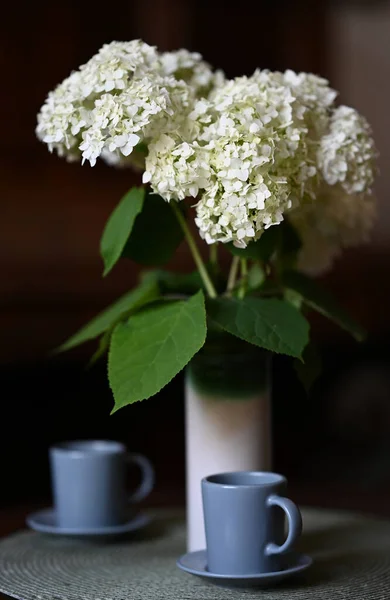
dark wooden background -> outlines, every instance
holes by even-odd
[[[332,78],[329,50],[332,43],[328,8],[323,2],[251,1],[243,3],[199,0],[130,0],[97,6],[72,0],[66,3],[38,2],[7,3],[0,21],[1,94],[0,181],[1,190],[0,219],[0,357],[1,407],[0,464],[3,488],[0,504],[40,500],[48,495],[47,447],[54,440],[79,437],[111,437],[124,440],[132,448],[145,452],[156,462],[159,483],[156,494],[183,500],[184,464],[182,381],[181,376],[154,399],[109,417],[112,400],[107,384],[104,361],[91,371],[84,368],[93,346],[84,347],[65,356],[50,357],[49,352],[94,314],[132,285],[138,273],[133,263],[119,265],[105,281],[97,248],[104,222],[122,194],[137,181],[130,171],[117,171],[100,163],[94,168],[66,163],[50,153],[35,138],[36,115],[49,90],[109,41],[141,38],[163,50],[185,47],[200,51],[208,61],[224,69],[229,76],[252,72],[256,67],[313,71]],[[304,484],[317,479],[356,477],[365,482],[373,476],[378,485],[387,485],[390,462],[387,441],[390,425],[389,344],[389,244],[373,244],[345,253],[325,282],[371,333],[367,342],[359,346],[320,317],[313,320],[313,331],[324,354],[325,372],[309,398],[305,397],[287,361],[278,358],[274,364],[274,418],[276,466]],[[190,258],[183,247],[171,266],[183,270],[191,268]]]

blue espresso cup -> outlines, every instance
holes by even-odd
[[[207,553],[207,567],[210,572],[225,575],[242,575],[268,573],[282,570],[285,566],[284,555],[292,549],[302,530],[302,521],[299,509],[291,500],[285,497],[287,482],[284,476],[270,472],[260,472],[241,471],[213,475],[202,479],[202,491]],[[288,522],[288,532],[286,538],[285,531],[285,515]]]
[[[53,446],[49,452],[54,503],[57,522],[57,526],[69,528],[96,528],[119,525],[127,521],[130,516],[129,505],[140,501],[150,493],[154,485],[154,470],[148,459],[139,454],[128,453],[124,445],[115,441],[86,440],[82,441],[70,441]],[[142,483],[129,498],[126,492],[126,470],[129,463],[134,463],[142,470]]]

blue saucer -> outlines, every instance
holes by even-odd
[[[243,588],[250,587],[270,587],[302,572],[312,565],[312,560],[309,556],[301,554],[294,555],[294,566],[276,572],[252,574],[248,575],[223,575],[210,572],[207,569],[207,560],[206,549],[185,554],[177,562],[177,566],[182,570],[193,575],[204,578],[218,585],[226,587],[239,587]]]
[[[82,537],[107,537],[123,535],[143,528],[150,523],[150,517],[142,513],[134,516],[126,522],[119,525],[95,528],[71,528],[61,527],[56,524],[56,515],[54,509],[50,508],[35,513],[28,516],[26,520],[28,527],[38,532],[56,535]]]

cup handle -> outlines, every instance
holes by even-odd
[[[139,502],[149,495],[154,486],[155,480],[155,474],[154,469],[150,461],[144,456],[140,454],[128,453],[127,456],[127,462],[136,464],[140,468],[142,475],[142,480],[139,486],[128,499],[129,502],[134,503]]]
[[[265,555],[274,555],[283,554],[290,550],[301,534],[302,530],[302,519],[300,511],[296,504],[287,498],[274,495],[270,495],[267,500],[267,506],[277,506],[283,509],[286,514],[288,521],[288,533],[286,541],[280,546],[274,543],[270,543],[265,547]]]

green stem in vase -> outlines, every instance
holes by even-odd
[[[238,296],[241,300],[245,297],[247,288],[247,279],[248,275],[247,260],[246,258],[242,258],[241,261],[241,279],[240,286],[238,292]]]
[[[216,298],[217,294],[214,285],[206,268],[194,238],[190,230],[183,214],[174,200],[170,204],[182,229],[196,265],[205,287],[208,294],[211,298]]]
[[[210,246],[210,248],[209,259],[211,264],[215,267],[219,266],[218,265],[218,247],[216,243],[215,243]]]
[[[231,294],[235,286],[239,267],[240,261],[239,257],[235,256],[234,255],[231,265],[228,277],[227,287],[226,289],[227,293]]]

